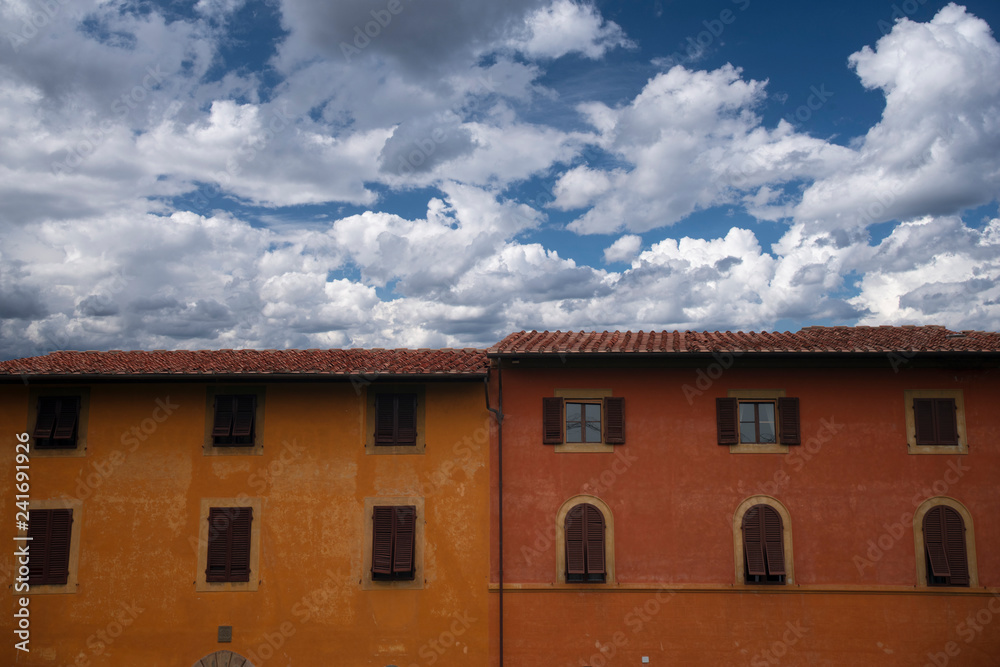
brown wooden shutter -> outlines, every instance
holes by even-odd
[[[233,423],[236,412],[236,397],[232,395],[217,395],[215,398],[215,412],[212,437],[227,437],[231,435]]]
[[[602,513],[595,506],[587,504],[584,508],[586,536],[586,574],[605,574],[605,540],[604,519]]]
[[[52,437],[53,439],[62,440],[70,440],[75,435],[79,409],[79,397],[62,397],[58,399],[59,406],[57,418]]]
[[[376,425],[375,436],[375,445],[391,445],[395,444],[395,394],[382,393],[376,395],[375,408],[376,413],[375,418]]]
[[[68,580],[68,569],[71,541],[72,521],[72,509],[29,510],[29,527],[26,535],[31,538],[29,549],[30,553],[28,580],[29,585],[65,585]]]
[[[565,522],[565,542],[567,574],[586,574],[585,559],[585,527],[584,504],[573,507],[568,513]]]
[[[402,446],[412,446],[416,445],[416,440],[417,430],[416,426],[417,398],[417,394],[396,394],[396,401],[397,405],[396,412],[396,431],[395,444]]]
[[[958,445],[957,416],[956,401],[952,398],[939,398],[934,400],[935,419],[937,428],[937,444],[942,445]]]
[[[57,419],[57,411],[59,406],[58,399],[54,397],[40,397],[38,400],[35,429],[32,436],[36,439],[46,439],[51,438]]]
[[[48,558],[47,541],[48,543],[51,518],[51,510],[30,510],[27,536],[30,540],[29,545],[30,556],[28,565],[29,569],[28,580],[29,586],[44,584],[47,570],[46,563]]]
[[[779,416],[780,440],[780,444],[787,445],[801,445],[801,432],[799,410],[799,398],[783,397],[778,399],[777,404]]]
[[[563,399],[560,397],[543,397],[543,444],[561,444],[563,441]]]
[[[961,585],[968,586],[970,582],[966,546],[964,521],[957,511],[949,507],[943,507],[945,552],[951,573],[949,581],[950,585]]]
[[[394,508],[394,539],[392,563],[392,573],[397,574],[403,574],[413,572],[413,566],[416,522],[415,506],[399,506]]]
[[[241,507],[239,508],[232,508],[233,514],[230,524],[230,540],[229,571],[227,581],[240,582],[249,581],[250,569],[252,507]]]
[[[604,397],[605,424],[605,432],[604,439],[606,444],[624,444],[625,440],[625,432],[624,397]]]
[[[378,574],[391,574],[393,563],[393,538],[394,508],[390,506],[378,506],[373,508],[373,536],[372,559],[372,572]]]
[[[238,395],[234,397],[235,414],[233,420],[233,424],[232,435],[244,437],[252,435],[255,417],[256,407],[256,396],[252,394]]]
[[[951,577],[951,571],[945,548],[944,506],[935,506],[928,511],[923,520],[924,541],[927,554],[931,567],[931,574],[936,577]]]
[[[731,445],[738,444],[739,440],[738,423],[737,419],[738,403],[736,398],[716,398],[717,412],[717,423],[718,445]]]
[[[207,551],[206,582],[227,582],[229,554],[229,531],[232,513],[232,508],[214,507],[209,509],[209,529]]]
[[[760,516],[760,505],[747,509],[743,519],[743,536],[744,550],[747,569],[746,576],[766,576],[762,524]]]
[[[913,405],[915,432],[915,441],[917,445],[933,445],[937,444],[937,435],[935,425],[935,420],[934,399],[922,398],[914,398]]]
[[[767,506],[760,506],[763,523],[763,529],[768,575],[785,575],[785,570],[783,547],[782,524],[780,516],[774,508]]]

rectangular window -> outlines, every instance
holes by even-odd
[[[955,398],[913,398],[913,407],[916,444],[922,446],[955,446],[959,444],[957,420],[957,410]]]
[[[29,513],[29,525],[27,533],[29,549],[29,569],[28,582],[29,586],[44,585],[66,585],[69,575],[69,568],[73,513],[73,509],[31,509]]]
[[[373,510],[372,579],[376,581],[410,580],[414,579],[415,565],[416,506],[410,505],[404,506],[375,506]]]
[[[566,412],[566,442],[602,442],[601,407],[600,403],[566,402],[565,406]]]
[[[75,449],[77,446],[80,411],[80,396],[40,396],[38,400],[35,425],[33,433],[34,441],[34,447],[38,449]]]
[[[767,444],[776,442],[775,405],[774,401],[739,401],[739,430],[741,443],[760,443]]]
[[[624,398],[608,396],[593,399],[557,397],[543,397],[542,418],[543,444],[559,445],[564,444],[582,444],[609,445],[624,444],[625,436]]]
[[[776,446],[799,445],[801,441],[801,431],[798,398],[784,397],[777,392],[748,390],[734,390],[729,397],[716,399],[718,444],[736,447],[744,445],[767,445]],[[751,394],[741,398],[739,394]],[[741,451],[752,451],[748,448]]]
[[[379,393],[375,400],[375,436],[374,445],[379,446],[417,446],[417,395],[413,393]]]
[[[209,524],[207,553],[206,582],[248,582],[250,578],[251,529],[252,517],[252,507],[210,507],[208,519]]]
[[[221,394],[215,396],[212,435],[212,445],[222,447],[231,446],[252,447],[255,443],[255,427],[257,403],[255,394]]]

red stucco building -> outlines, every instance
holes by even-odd
[[[951,332],[941,327],[810,327],[795,333],[514,333],[491,349],[491,406],[503,416],[493,447],[492,607],[494,664],[533,666],[670,665],[1000,665],[1000,448],[995,420],[1000,399],[1000,333]]]

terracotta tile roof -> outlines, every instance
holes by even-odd
[[[625,332],[551,332],[523,331],[511,334],[486,352],[491,356],[529,354],[546,354],[633,353],[637,354],[735,352],[782,353],[878,353],[901,352],[1000,352],[1000,333],[973,331],[954,332],[940,326],[926,326],[829,327],[817,326],[806,327],[797,332],[699,332],[695,331]]]
[[[46,355],[0,362],[0,376],[49,375],[157,375],[201,376],[208,375],[280,375],[359,376],[371,379],[376,375],[486,375],[488,362],[483,349],[328,349],[290,350],[112,351],[58,351]]]

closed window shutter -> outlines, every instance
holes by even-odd
[[[229,574],[228,581],[239,582],[249,581],[250,571],[252,508],[248,507],[237,508],[230,526],[230,541]]]
[[[718,445],[733,445],[739,443],[738,432],[737,413],[738,403],[736,398],[716,398],[717,412],[717,423]]]
[[[968,586],[970,582],[966,546],[964,521],[957,511],[949,507],[943,507],[944,513],[944,531],[945,551],[951,573],[949,583],[953,585],[961,585]]]
[[[938,577],[951,577],[951,572],[945,546],[944,506],[935,506],[928,511],[924,518],[923,525],[925,547],[933,576]]]
[[[746,511],[743,521],[743,533],[744,551],[747,569],[746,576],[766,576],[762,524],[760,516],[760,506],[754,506]]]
[[[207,553],[206,582],[221,582],[227,580],[229,555],[229,527],[232,513],[231,508],[209,508],[209,531]]]
[[[51,397],[39,397],[38,402],[37,413],[35,429],[33,433],[34,438],[39,439],[47,439],[52,437],[52,433],[56,423],[58,406],[58,399]]]
[[[588,504],[584,506],[586,534],[586,568],[587,574],[605,574],[605,535],[603,514],[595,507]]]
[[[785,575],[785,570],[783,547],[782,524],[780,516],[774,508],[767,506],[761,506],[761,515],[763,519],[763,529],[768,575]]]
[[[568,574],[586,574],[585,559],[585,515],[584,505],[577,505],[570,510],[566,517],[565,524],[565,537],[566,565]]]
[[[213,437],[226,437],[230,436],[232,432],[232,428],[236,412],[236,397],[232,395],[217,395],[215,398],[215,415],[212,434]]]
[[[375,404],[376,416],[375,420],[376,424],[375,441],[375,445],[391,445],[395,444],[395,394],[384,393],[376,395],[376,400]]]
[[[801,445],[801,434],[799,410],[799,398],[781,397],[777,401],[780,423],[780,444],[787,445]]]
[[[372,572],[378,574],[391,574],[393,563],[393,546],[394,508],[390,506],[381,506],[373,508],[373,537],[372,560]]]
[[[68,580],[68,570],[71,540],[72,522],[72,509],[47,509],[43,510],[30,510],[29,515],[29,524],[27,535],[31,540],[29,544],[30,554],[28,580],[29,585],[65,585]]]
[[[937,444],[937,437],[935,419],[934,399],[922,398],[915,398],[913,401],[914,423],[915,429],[915,441],[917,445],[933,445]]]
[[[559,397],[543,397],[543,444],[561,444],[563,441],[563,399]]]
[[[934,407],[937,429],[937,444],[942,445],[958,445],[957,417],[956,401],[952,398],[939,398],[934,400]]]
[[[253,428],[256,409],[256,396],[252,394],[234,396],[235,414],[233,421],[232,436],[250,436],[253,432]]]
[[[29,524],[27,536],[30,540],[29,545],[30,556],[28,565],[29,569],[28,585],[35,585],[44,584],[47,570],[48,551],[46,547],[49,537],[49,531],[51,520],[51,510],[30,510],[29,515]]]
[[[403,574],[412,572],[413,564],[415,537],[415,506],[400,506],[394,508],[394,539],[392,563],[392,570],[394,574]]]
[[[79,397],[63,397],[58,399],[58,412],[52,438],[58,440],[71,440],[75,435],[79,409]]]
[[[624,397],[604,397],[605,424],[605,434],[604,439],[606,444],[624,444],[625,438]]]
[[[396,418],[396,437],[395,444],[402,446],[415,445],[417,432],[416,423],[417,398],[416,394],[396,394],[397,409]]]

